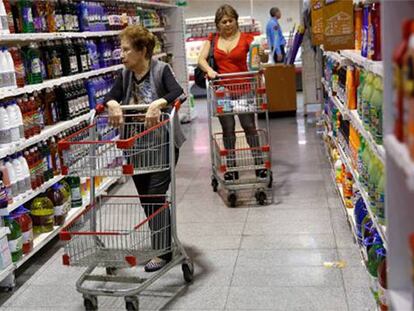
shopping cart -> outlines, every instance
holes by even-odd
[[[254,190],[256,201],[262,205],[273,199],[271,189],[273,181],[273,177],[271,169],[270,126],[267,103],[264,75],[262,71],[252,71],[218,75],[217,79],[207,81],[207,95],[209,119],[210,144],[212,167],[212,183],[213,191],[217,192],[219,184],[228,191],[227,200],[231,207],[236,206],[238,198],[237,193],[243,190]],[[259,113],[265,115],[265,129],[257,129],[257,133],[248,135],[243,131],[235,131],[235,137],[230,137],[213,130],[213,119],[228,116],[241,115],[243,114],[254,114],[256,126],[260,125],[257,117]],[[238,175],[230,180],[226,180],[223,175],[229,172],[234,172]],[[266,174],[256,175],[258,171]]]
[[[88,267],[76,283],[77,291],[83,294],[85,310],[97,310],[99,296],[125,297],[126,310],[138,310],[139,306],[138,294],[147,288],[177,264],[181,264],[185,282],[192,282],[194,269],[192,262],[178,238],[176,222],[174,118],[181,103],[186,98],[179,98],[170,113],[162,113],[160,124],[145,130],[145,114],[138,112],[144,106],[121,106],[122,109],[135,110],[133,113],[124,115],[124,124],[116,128],[109,125],[107,115],[98,115],[90,126],[75,133],[59,142],[59,150],[64,174],[82,176],[118,176],[144,174],[151,172],[171,171],[170,191],[167,195],[127,196],[103,196],[95,199],[95,182],[91,181],[91,203],[83,212],[61,229],[60,238],[66,243],[62,262],[66,265]],[[153,258],[172,252],[172,260],[160,270],[144,278],[132,273],[124,275],[120,269],[134,267],[140,264],[144,264]],[[105,268],[102,274],[98,268]]]

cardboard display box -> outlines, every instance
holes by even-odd
[[[272,112],[296,112],[296,79],[295,66],[293,65],[276,64],[272,65],[264,65],[264,71],[266,82],[266,89],[269,111]]]

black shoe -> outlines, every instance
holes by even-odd
[[[267,178],[268,174],[267,175],[267,170],[265,169],[257,169],[256,172],[256,177],[264,179]]]
[[[225,181],[229,181],[238,180],[239,178],[239,174],[236,170],[235,172],[226,172],[224,175],[224,179]]]

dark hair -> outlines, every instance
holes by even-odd
[[[275,17],[278,12],[280,12],[280,9],[277,7],[273,7],[270,9],[270,13],[271,17]]]
[[[151,59],[156,42],[155,35],[145,28],[141,26],[137,25],[130,25],[121,31],[120,36],[121,40],[124,39],[129,41],[133,48],[138,51],[142,51],[146,47],[146,58]]]
[[[224,16],[228,16],[232,18],[236,19],[237,25],[239,16],[236,10],[231,6],[227,4],[224,4],[217,9],[215,16],[215,23],[218,30],[219,28],[219,24],[221,20]]]

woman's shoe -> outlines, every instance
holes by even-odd
[[[257,169],[256,172],[256,177],[264,179],[267,178],[268,174],[267,176],[267,170],[265,169]]]
[[[151,259],[144,267],[145,272],[154,272],[159,270],[163,268],[167,263],[167,261],[158,257],[154,257],[156,258]]]
[[[239,174],[236,170],[235,172],[226,172],[224,175],[224,179],[225,181],[229,181],[238,180],[239,178]]]

